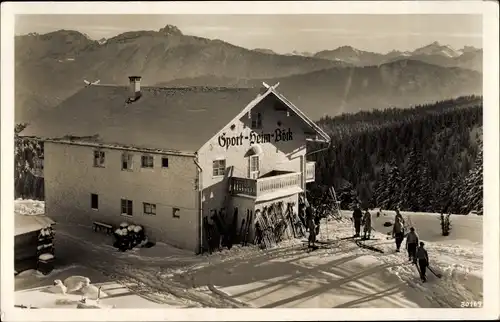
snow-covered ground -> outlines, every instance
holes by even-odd
[[[111,280],[100,274],[82,266],[75,265],[63,269],[59,269],[52,272],[46,276],[34,270],[25,271],[16,276],[16,280],[15,305],[31,306],[33,308],[76,308],[83,296],[86,295],[86,305],[98,305],[102,308],[163,308],[182,307],[182,303],[174,301],[170,303],[158,302],[135,290],[137,286],[132,283],[120,282]],[[96,302],[96,296],[89,295],[78,291],[69,294],[63,295],[58,287],[52,284],[55,279],[59,279],[63,280],[68,277],[77,275],[90,277],[93,286],[101,287],[100,299]],[[40,284],[44,286],[33,287]],[[28,287],[26,290],[21,286]]]
[[[17,199],[14,203],[14,211],[19,214],[24,215],[37,215],[44,214],[45,209],[44,202],[42,201],[27,199]]]
[[[406,212],[402,211],[401,213],[405,219],[415,227],[421,239],[428,241],[459,245],[482,245],[483,229],[483,217],[475,215],[450,215],[451,229],[450,235],[445,237],[441,235],[440,220],[440,215],[436,213],[422,213]],[[383,232],[387,232],[392,231],[392,227],[384,227],[383,224],[387,221],[394,222],[395,212],[383,210],[381,216],[377,218],[376,215],[377,210],[371,210],[373,227],[378,231]],[[351,216],[353,212],[344,212],[345,215]]]
[[[166,307],[310,307],[320,308],[343,307],[459,307],[463,299],[482,301],[482,268],[483,262],[481,240],[474,237],[482,234],[482,224],[476,224],[482,217],[471,217],[470,222],[452,216],[452,234],[447,237],[438,237],[439,222],[436,216],[410,214],[413,224],[426,244],[433,269],[444,276],[440,279],[428,272],[428,283],[421,284],[415,267],[409,264],[404,248],[401,253],[394,253],[394,241],[386,238],[386,232],[392,228],[382,226],[385,221],[393,221],[393,215],[387,212],[387,216],[374,218],[374,229],[379,230],[371,235],[376,239],[364,242],[385,252],[379,253],[357,246],[352,239],[343,239],[352,235],[353,229],[349,220],[323,222],[319,239],[323,242],[318,250],[309,252],[303,240],[290,240],[271,250],[260,250],[256,247],[237,247],[210,255],[195,256],[188,252],[160,243],[149,249],[143,248],[122,253],[112,247],[112,237],[92,231],[90,227],[69,226],[62,223],[57,223],[56,242],[57,270],[46,277],[40,276],[33,278],[36,282],[21,282],[22,276],[16,278],[16,304],[49,306],[57,300],[51,295],[42,295],[43,291],[31,289],[50,286],[56,278],[63,278],[73,275],[88,275],[96,285],[103,285],[103,290],[112,284],[125,290],[130,299],[121,301],[119,296],[110,304],[137,308],[155,305]],[[30,213],[28,201],[16,201],[16,211],[22,208],[26,213]],[[31,202],[38,208],[43,208],[43,203]],[[467,228],[468,234],[461,231],[461,225]],[[349,217],[352,212],[344,212],[344,216]]]

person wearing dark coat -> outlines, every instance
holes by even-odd
[[[308,245],[310,247],[314,247],[315,246],[316,236],[316,232],[314,220],[314,215],[313,210],[311,206],[307,206],[309,207],[306,207],[306,219],[307,227],[309,232]]]
[[[354,211],[352,216],[355,228],[355,237],[359,237],[360,235],[361,227],[361,223],[363,215],[361,210],[359,204],[356,204]]]
[[[428,253],[424,247],[424,242],[420,242],[420,248],[419,246],[416,252],[416,254],[417,263],[418,263],[420,271],[422,281],[425,282],[426,280],[426,268],[428,267],[429,263]]]
[[[406,237],[406,248],[408,252],[409,257],[409,261],[416,261],[416,252],[419,241],[419,237],[415,231],[414,227],[411,227],[409,232]]]
[[[365,239],[370,239],[371,232],[372,228],[371,223],[371,215],[368,209],[366,209],[362,220],[364,236],[362,237]]]
[[[317,214],[315,208],[314,210],[315,214],[314,218],[315,230],[315,235],[318,236],[320,232],[320,229],[321,217]]]
[[[404,228],[403,224],[397,216],[395,222],[393,226],[393,230],[392,235],[394,239],[395,237],[396,247],[396,252],[399,252],[401,244],[404,238]]]

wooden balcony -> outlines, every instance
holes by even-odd
[[[306,164],[306,183],[313,182],[315,181],[315,162],[308,161]]]
[[[301,174],[292,172],[289,173],[255,179],[251,179],[234,177],[231,178],[230,187],[230,192],[234,195],[244,195],[258,198],[268,196],[272,196],[277,197],[291,193],[301,192]]]

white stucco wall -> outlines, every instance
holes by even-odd
[[[199,221],[198,192],[195,188],[195,181],[197,177],[197,168],[192,157],[168,155],[169,163],[168,168],[162,168],[160,154],[149,154],[154,156],[154,169],[141,169],[141,153],[133,151],[133,171],[121,171],[121,158],[123,151],[114,149],[102,149],[105,153],[105,168],[93,167],[93,147],[46,142],[44,147],[45,157],[45,190],[47,215],[60,222],[71,222],[90,226],[94,220],[116,225],[123,221],[144,225],[147,234],[155,239],[186,249],[196,251],[199,245]],[[133,200],[133,217],[121,215],[121,199]],[[147,215],[143,213],[143,202],[156,204],[156,215]],[[91,193],[98,194],[99,210],[91,209]],[[173,217],[173,207],[180,209],[178,218]]]
[[[223,129],[222,136],[217,136],[213,138],[202,148],[197,152],[200,165],[203,169],[202,177],[203,197],[203,214],[208,215],[211,209],[219,209],[228,204],[232,201],[225,199],[231,197],[228,193],[229,185],[228,178],[232,176],[244,178],[248,177],[249,158],[244,156],[252,146],[248,138],[252,137],[251,121],[246,113],[242,118]],[[260,156],[260,165],[261,175],[273,170],[283,170],[299,172],[304,172],[305,168],[306,138],[303,128],[305,127],[302,120],[291,111],[287,117],[287,111],[275,111],[274,106],[276,99],[272,96],[268,96],[251,110],[252,115],[262,114],[262,129],[255,130],[255,134],[266,133],[275,133],[277,128],[292,133],[292,140],[275,142],[275,138],[271,137],[271,142],[259,143],[263,152]],[[215,159],[226,159],[226,174],[222,177],[213,177],[212,164]],[[242,136],[238,144],[230,146],[221,146],[229,138]],[[301,157],[303,157],[303,168],[301,168]]]

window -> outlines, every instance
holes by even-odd
[[[224,159],[220,160],[214,160],[213,163],[213,176],[223,176],[225,173],[226,164],[226,160]]]
[[[122,166],[122,170],[132,170],[132,165],[133,155],[128,153],[123,153],[122,156],[122,162],[121,160]]]
[[[162,167],[164,168],[168,168],[168,158],[166,157],[162,157]]]
[[[105,153],[104,151],[96,150],[94,152],[94,167],[104,167],[105,159]]]
[[[249,165],[250,178],[255,179],[257,178],[259,174],[260,168],[259,156],[257,155],[252,155],[249,160],[250,164]]]
[[[173,218],[180,218],[180,215],[177,213],[181,210],[178,208],[172,208],[172,212]]]
[[[142,156],[141,157],[141,164],[142,168],[153,168],[154,166],[154,160],[153,156],[148,155],[144,155]]]
[[[250,126],[254,129],[258,129],[262,128],[262,117],[261,113],[257,113],[256,116],[257,117],[252,117],[252,126]]]
[[[143,203],[143,208],[144,214],[151,215],[156,215],[156,205],[154,204],[147,203]]]
[[[91,208],[95,210],[98,210],[98,195],[96,194],[91,194]]]
[[[124,215],[132,216],[133,214],[133,203],[131,200],[121,199],[121,214]]]

